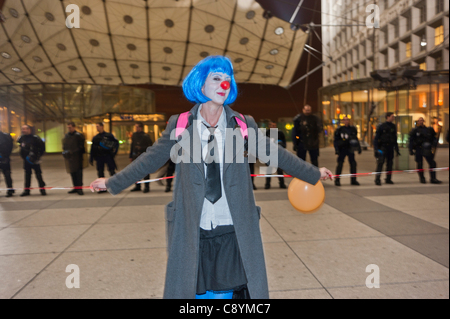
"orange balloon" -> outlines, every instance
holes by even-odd
[[[311,214],[317,211],[321,207],[324,202],[325,198],[325,193],[323,185],[320,180],[314,185],[308,183],[299,179],[294,178],[291,182],[288,188],[288,197],[291,204],[295,209],[304,214]]]

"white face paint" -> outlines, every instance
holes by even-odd
[[[230,89],[224,90],[220,84],[224,81],[231,81],[231,77],[229,75],[219,72],[215,72],[209,74],[202,89],[202,93],[211,100],[214,104],[223,105],[229,95]]]

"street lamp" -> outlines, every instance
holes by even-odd
[[[421,42],[422,43],[420,43],[422,47],[425,47],[427,45],[427,41],[425,35],[425,33],[422,37]]]

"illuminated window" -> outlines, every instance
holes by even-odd
[[[426,71],[427,69],[426,62],[424,62],[419,65],[421,70],[422,70]]]
[[[444,26],[442,25],[436,28],[435,29],[435,46],[437,46],[444,42]]]
[[[406,43],[406,58],[410,58],[412,54],[411,42],[407,42],[409,43]]]

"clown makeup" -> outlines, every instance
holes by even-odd
[[[208,98],[215,104],[222,106],[230,93],[229,89],[225,90],[220,84],[224,81],[231,81],[231,77],[225,73],[217,72],[213,72],[208,75],[205,81],[205,83],[202,88],[202,93]]]

